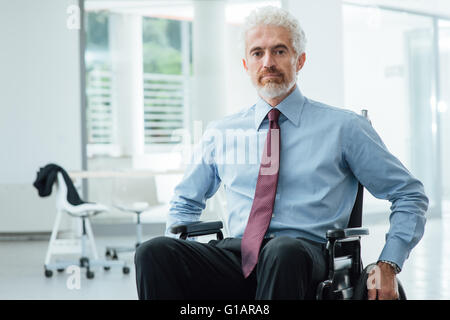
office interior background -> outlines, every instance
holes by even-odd
[[[55,191],[48,197],[39,197],[33,183],[40,168],[51,162],[66,168],[83,200],[104,204],[110,209],[91,218],[90,223],[99,257],[104,259],[105,247],[129,245],[136,241],[136,214],[118,209],[120,203],[148,203],[141,217],[143,241],[163,234],[170,200],[174,187],[181,178],[186,164],[186,148],[210,122],[255,104],[257,96],[242,66],[243,48],[239,32],[244,18],[254,8],[268,4],[286,8],[298,18],[307,36],[306,63],[298,78],[299,89],[309,98],[357,112],[367,109],[372,124],[387,146],[424,185],[430,201],[424,237],[411,254],[399,276],[409,299],[450,299],[450,222],[450,89],[450,0],[289,0],[275,1],[221,0],[129,0],[0,0],[0,263],[0,299],[137,299],[132,251],[119,254],[119,259],[127,262],[131,272],[125,275],[120,268],[94,268],[95,277],[89,280],[82,270],[77,288],[70,287],[71,272],[54,272],[50,278],[44,275],[44,263],[57,212]],[[370,228],[370,235],[362,239],[364,263],[377,261],[389,224],[390,203],[373,197],[365,191],[363,226]],[[58,238],[67,240],[67,254],[78,254],[81,219],[64,214],[58,229]],[[218,193],[208,201],[202,220],[218,220],[226,213],[226,198],[220,188]]]

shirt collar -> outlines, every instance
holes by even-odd
[[[301,112],[305,101],[305,97],[302,94],[300,90],[296,87],[291,94],[290,94],[282,101],[275,107],[296,126],[298,126],[300,119]],[[267,114],[272,108],[265,100],[260,97],[258,101],[255,106],[255,127],[257,131],[265,118]]]

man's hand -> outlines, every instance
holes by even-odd
[[[399,298],[398,285],[394,268],[388,264],[383,262],[378,262],[376,268],[372,269],[369,275],[367,284],[368,286],[368,300],[395,300]]]

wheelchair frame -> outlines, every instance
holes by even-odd
[[[316,300],[347,300],[354,299],[358,300],[367,299],[367,288],[366,284],[368,276],[361,259],[361,246],[360,241],[361,237],[369,234],[369,229],[361,227],[362,223],[362,217],[363,195],[364,189],[362,185],[358,182],[358,190],[356,199],[350,217],[348,228],[327,230],[326,234],[327,242],[326,246],[327,252],[326,257],[328,268],[328,274],[327,279],[319,283],[316,292]],[[222,221],[201,221],[192,223],[178,225],[171,227],[171,232],[175,234],[180,234],[180,239],[186,240],[189,237],[216,234],[218,240],[223,239],[223,234],[221,230],[224,227]],[[406,295],[400,281],[397,279],[399,291],[399,300],[406,300]],[[367,267],[375,265],[371,264]]]

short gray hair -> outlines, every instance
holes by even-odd
[[[306,44],[307,41],[305,33],[301,27],[298,20],[294,16],[284,9],[272,6],[263,6],[265,7],[260,7],[252,11],[245,19],[242,34],[242,39],[244,43],[244,49],[247,32],[253,28],[262,25],[271,25],[284,27],[290,32],[292,45],[298,56],[305,52]]]

